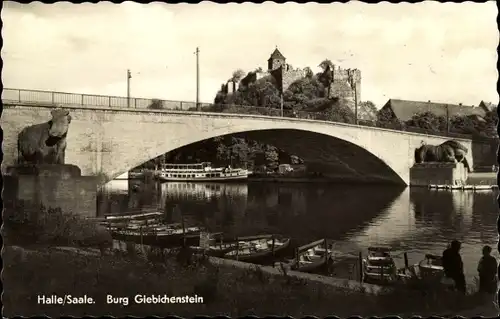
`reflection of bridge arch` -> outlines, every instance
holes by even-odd
[[[232,134],[236,134],[274,145],[304,158],[307,162],[321,164],[324,170],[358,177],[376,176],[395,182],[409,184],[409,168],[413,165],[414,149],[420,146],[422,141],[431,144],[440,144],[448,138],[378,128],[309,120],[260,116],[213,113],[199,113],[172,111],[153,112],[149,110],[133,110],[94,108],[81,109],[77,107],[68,106],[72,116],[72,122],[67,136],[68,146],[66,153],[66,162],[80,167],[83,175],[102,175],[105,180],[110,180],[128,170],[160,155],[186,145],[214,137]],[[4,129],[4,165],[14,164],[16,153],[16,136],[24,126],[48,120],[49,108],[21,105],[4,109],[2,116],[2,125]],[[462,140],[465,146],[471,149],[471,140]],[[473,165],[471,157],[468,162]]]

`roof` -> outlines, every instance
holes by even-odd
[[[284,59],[282,60],[286,59],[283,55],[278,49],[277,46],[276,48],[272,54],[271,55],[269,59],[269,60],[274,59]]]
[[[449,117],[457,116],[476,115],[483,117],[485,114],[484,108],[463,105],[440,103],[392,99],[389,99],[384,107],[389,106],[400,121],[408,121],[416,114],[420,113],[431,112],[438,116],[447,116],[447,107]]]
[[[479,105],[479,106],[484,108],[489,111],[492,111],[496,106],[496,105],[490,102],[487,102],[481,101]]]

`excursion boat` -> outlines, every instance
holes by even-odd
[[[165,163],[161,165],[159,170],[157,170],[157,178],[164,181],[194,181],[198,182],[211,181],[218,181],[241,180],[247,179],[249,174],[247,169],[233,168],[229,165],[226,167],[213,168],[210,162],[202,162],[204,163],[192,164],[177,164]]]
[[[240,237],[236,240],[236,248],[229,251],[222,255],[225,258],[246,262],[253,262],[263,260],[270,258],[283,251],[290,245],[290,238],[283,238],[273,235],[265,235],[261,236]]]
[[[152,228],[145,227],[139,230],[133,229],[134,230],[122,229],[112,231],[112,237],[117,240],[127,241],[145,245],[168,247],[181,246],[185,243],[187,245],[195,245],[199,243],[200,232],[204,231],[199,227],[183,227],[176,224],[171,224],[160,227],[150,227]]]
[[[389,282],[393,281],[397,279],[397,268],[394,260],[390,253],[390,249],[383,247],[368,247],[368,256],[363,259],[363,273],[365,281],[385,282]]]
[[[323,239],[298,247],[295,254],[296,256],[295,260],[292,262],[291,269],[296,270],[302,272],[313,272],[328,266],[328,264],[332,259],[332,250],[327,248],[328,247],[327,240]]]

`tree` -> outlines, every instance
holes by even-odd
[[[331,60],[327,59],[326,59],[322,61],[318,66],[323,69],[323,71],[329,70],[333,70],[334,69],[334,65]]]
[[[379,112],[378,111],[375,105],[372,101],[362,101],[364,102],[360,102],[358,106],[361,108],[365,109],[368,113],[375,115]]]
[[[455,116],[450,119],[450,131],[454,133],[464,134],[471,135],[480,136],[481,134],[480,130],[478,130],[479,123],[477,123],[477,120],[470,116]]]
[[[498,115],[498,111],[497,107],[493,107],[491,111],[487,112],[484,118],[486,123],[485,132],[486,133],[488,137],[494,138],[498,138],[498,132],[497,127],[499,119]]]
[[[423,112],[425,113],[419,113],[415,114],[412,118],[405,123],[407,127],[414,127],[423,129],[428,131],[435,132],[445,132],[447,128],[446,122],[446,118],[442,116],[438,116],[432,112]]]
[[[303,78],[298,80],[291,84],[287,90],[284,93],[283,100],[284,98],[284,109],[292,109],[298,111],[314,111],[315,107],[310,105],[313,103],[313,100],[324,96],[324,88],[322,84],[318,81],[316,77],[311,78]]]
[[[314,74],[310,67],[305,67],[304,69],[305,77],[307,78],[311,78],[315,75]]]
[[[242,69],[238,69],[234,71],[232,75],[231,80],[235,82],[239,82],[241,79],[245,77],[245,73]]]
[[[274,108],[279,108],[280,104],[280,98],[278,89],[276,87],[274,77],[268,76],[251,83],[247,86],[240,86],[238,91],[231,95],[225,95],[224,104],[246,105],[251,106]]]
[[[347,100],[343,99],[329,99],[327,106],[328,107],[325,113],[325,119],[329,121],[339,122],[353,124],[355,123],[355,114],[348,105]]]
[[[404,123],[403,123],[397,119],[397,118],[394,114],[391,109],[387,108],[383,108],[378,112],[377,116],[377,120],[376,125],[378,127],[392,129],[400,130],[404,129]]]
[[[328,59],[326,59],[320,63],[319,66],[323,69],[323,73],[320,74],[319,79],[327,89],[327,96],[330,97],[331,91],[331,85],[333,82],[333,74],[334,66],[332,62]]]
[[[275,168],[277,166],[279,159],[279,153],[278,149],[274,146],[270,145],[266,145],[264,155],[265,153],[265,158],[267,166]]]
[[[148,106],[149,109],[162,109],[164,108],[163,103],[163,101],[159,99],[152,99],[150,104]]]

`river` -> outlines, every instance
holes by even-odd
[[[482,192],[440,191],[415,188],[333,186],[324,184],[291,184],[255,183],[242,184],[228,183],[154,183],[146,184],[139,181],[115,180],[105,185],[98,196],[98,214],[125,212],[132,209],[156,207],[169,210],[177,204],[187,220],[204,223],[212,231],[222,231],[229,234],[242,236],[269,233],[279,233],[291,237],[298,245],[324,238],[333,240],[335,250],[339,256],[356,256],[360,250],[366,252],[366,247],[378,245],[389,246],[393,249],[398,265],[403,265],[402,252],[408,252],[410,264],[419,262],[426,253],[441,254],[451,240],[457,239],[462,242],[462,254],[467,280],[472,281],[477,274],[476,269],[483,245],[492,245],[494,254],[498,258],[496,221],[498,215],[497,192],[486,191]],[[173,222],[180,221],[181,216],[171,216]]]

